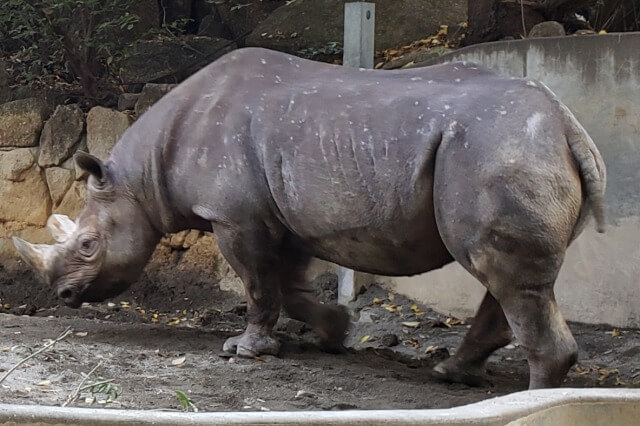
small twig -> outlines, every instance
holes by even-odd
[[[78,396],[81,391],[83,386],[92,374],[102,365],[102,361],[100,361],[81,381],[73,393],[69,395],[69,396],[66,401],[62,404],[62,407],[64,407],[69,403],[73,401]]]
[[[48,349],[71,334],[73,330],[69,326],[62,334],[52,341],[46,344],[40,349],[25,358],[20,361],[6,372],[0,379],[0,384],[14,371],[25,362]]]

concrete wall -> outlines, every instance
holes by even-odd
[[[617,326],[640,327],[640,32],[620,35],[587,36],[500,42],[470,47],[439,58],[431,63],[461,60],[473,61],[508,75],[535,78],[547,84],[574,113],[593,138],[602,154],[608,169],[608,181],[606,194],[608,230],[605,234],[596,234],[592,220],[584,233],[570,247],[556,286],[556,295],[566,319],[591,323],[607,323]],[[459,316],[472,316],[484,293],[484,288],[456,263],[437,271],[413,277],[391,279],[380,277],[400,292],[428,304],[438,311]]]

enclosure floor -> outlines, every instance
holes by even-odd
[[[304,410],[434,408],[446,408],[526,389],[528,381],[527,365],[519,348],[500,349],[489,361],[487,378],[492,384],[479,388],[439,383],[429,376],[430,358],[424,355],[437,347],[453,351],[469,326],[435,327],[419,332],[424,341],[410,346],[402,341],[403,331],[394,326],[398,322],[391,313],[372,302],[375,292],[363,295],[359,305],[377,308],[375,316],[370,314],[354,323],[347,341],[349,349],[345,354],[335,355],[320,352],[313,343],[312,333],[284,324],[278,334],[284,343],[280,357],[265,356],[251,360],[219,356],[224,339],[242,329],[245,323],[242,315],[220,313],[209,321],[183,321],[176,325],[125,320],[126,316],[108,315],[109,320],[99,319],[95,312],[107,312],[98,308],[80,310],[76,316],[71,316],[67,310],[52,308],[35,316],[0,315],[0,375],[38,348],[48,339],[54,339],[68,327],[73,327],[73,333],[46,352],[33,358],[14,371],[0,387],[0,403],[61,405],[78,386],[85,374],[100,362],[100,366],[88,382],[111,379],[111,387],[119,392],[116,400],[105,402],[107,395],[85,389],[71,405],[123,408],[182,410],[175,391],[184,391],[199,411],[262,410]],[[612,332],[612,328],[570,324],[581,350],[579,364],[573,368],[563,386],[570,387],[608,386],[640,387],[640,330],[626,330]],[[389,330],[402,338],[394,350],[380,343]],[[385,311],[393,321],[384,319]],[[364,333],[371,337],[362,342]]]

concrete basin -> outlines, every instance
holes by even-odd
[[[460,425],[557,426],[635,426],[640,424],[640,389],[620,389],[598,388],[583,389],[562,388],[547,390],[525,391],[491,399],[468,405],[446,409],[410,410],[359,410],[337,411],[244,412],[186,413],[134,410],[80,408],[14,405],[0,405],[0,425],[74,425],[91,426],[114,425],[150,425],[165,426],[196,425],[406,425],[443,425],[456,426]]]

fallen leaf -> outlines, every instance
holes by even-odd
[[[405,340],[402,342],[406,345],[411,346],[417,349],[418,348],[421,346],[420,342],[417,340],[413,338]]]
[[[180,365],[184,363],[186,358],[184,357],[179,357],[181,358],[177,358],[171,361],[171,364],[175,366]]]
[[[386,304],[382,306],[388,311],[392,313],[395,313],[398,309],[399,308],[395,305],[386,305]]]
[[[621,331],[615,328],[612,331],[608,332],[607,333],[607,334],[611,334],[612,337],[620,337],[621,335]]]
[[[583,367],[579,365],[578,364],[575,368],[576,373],[580,375],[585,375],[587,374],[592,370],[588,367]]]
[[[403,325],[407,327],[416,328],[420,326],[420,322],[416,321],[410,321],[408,322],[402,322],[402,326]]]
[[[365,343],[368,339],[369,341],[370,336],[368,335],[366,335],[362,337],[359,341],[360,344]]]
[[[381,300],[379,298],[375,297],[373,299],[373,303],[376,304],[380,304],[381,302]]]
[[[180,323],[180,319],[176,317],[172,317],[167,323],[167,325],[176,325]]]
[[[463,324],[463,321],[460,320],[456,318],[450,317],[451,318],[447,318],[445,322],[448,326],[453,326]]]
[[[388,300],[390,301],[394,301],[395,297],[395,295],[391,293],[389,293],[388,296]]]
[[[79,337],[85,337],[89,334],[86,332],[76,332],[75,335]]]
[[[51,384],[50,380],[44,380],[40,382],[36,385],[39,386],[47,386]]]
[[[438,347],[433,345],[431,345],[427,347],[425,351],[426,354],[432,353],[436,351]]]

